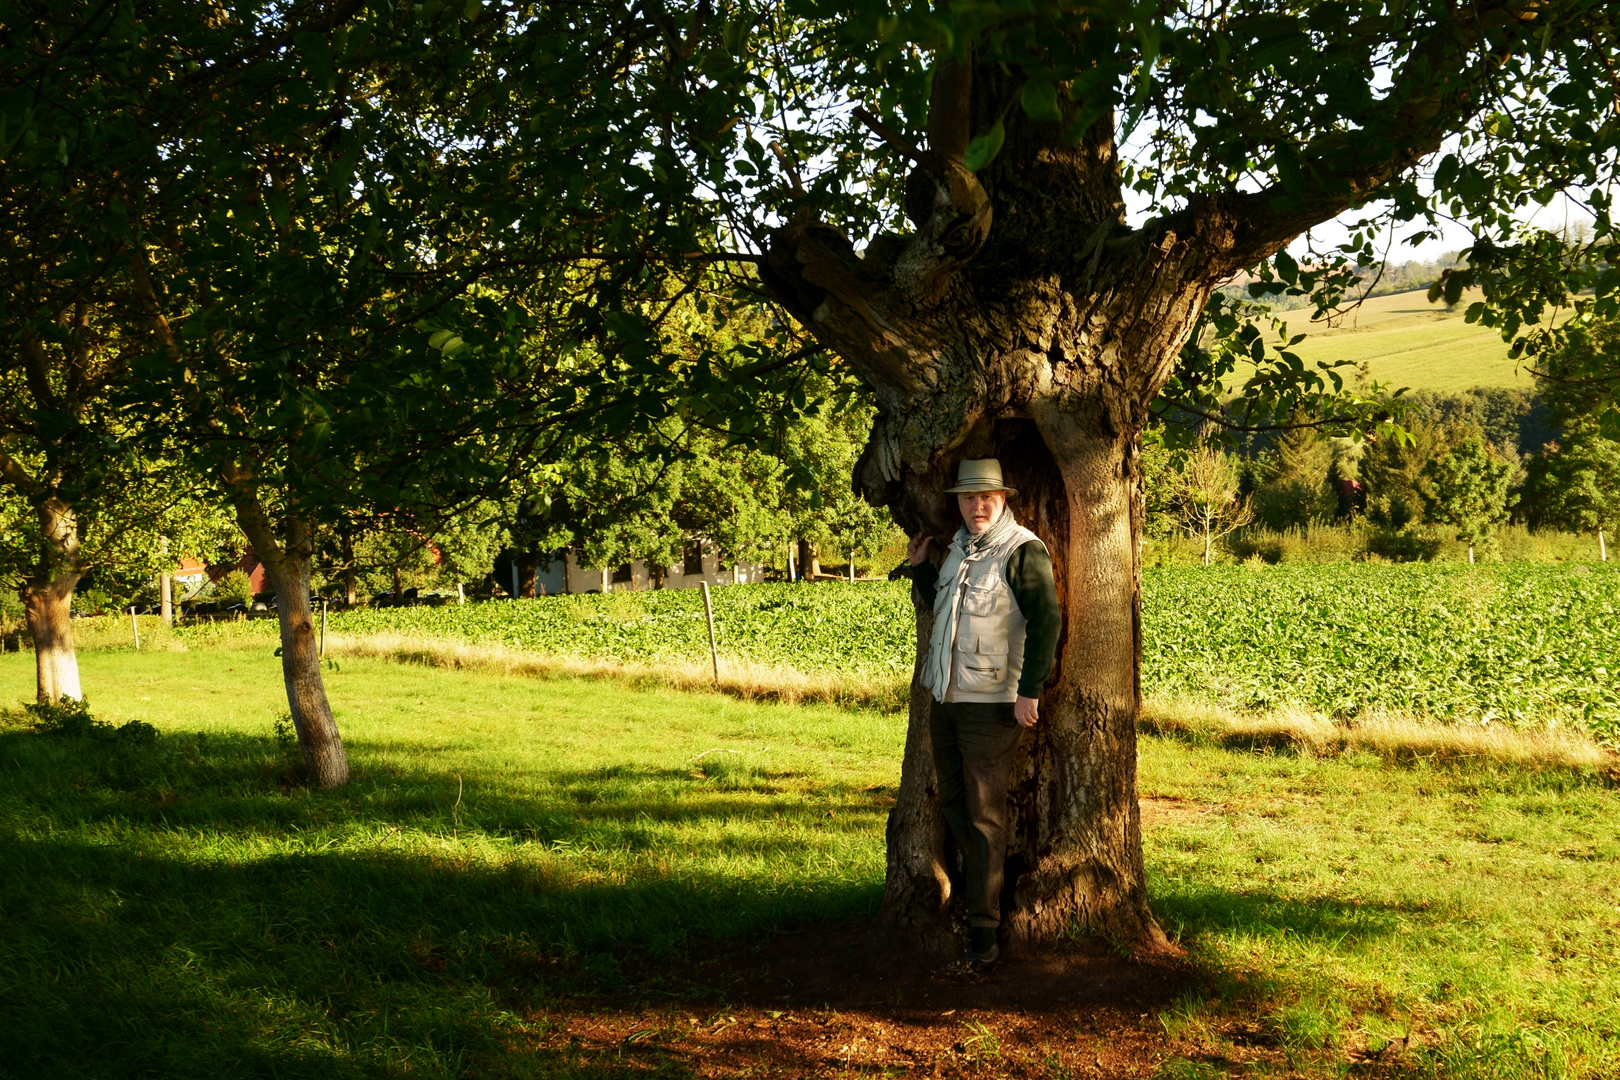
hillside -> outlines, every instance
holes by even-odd
[[[1290,332],[1310,335],[1294,349],[1307,362],[1348,360],[1358,364],[1366,360],[1372,377],[1387,386],[1454,392],[1482,386],[1532,389],[1533,379],[1516,360],[1509,358],[1508,348],[1495,331],[1467,323],[1463,317],[1468,305],[1478,298],[1478,293],[1467,294],[1453,311],[1428,303],[1424,289],[1371,298],[1345,316],[1340,326],[1311,322],[1311,308],[1282,313]]]

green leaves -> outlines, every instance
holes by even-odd
[[[1048,78],[1035,77],[1028,80],[1021,91],[1020,100],[1023,109],[1031,118],[1052,123],[1061,123],[1062,117],[1057,100],[1057,90]]]
[[[999,153],[1004,143],[1006,134],[1003,122],[999,118],[988,132],[971,140],[964,156],[964,165],[971,172],[977,172],[989,164]]]

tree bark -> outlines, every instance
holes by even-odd
[[[255,493],[246,489],[251,477],[233,468],[225,476],[240,525],[259,558],[276,596],[285,689],[308,780],[320,788],[334,788],[347,783],[350,773],[346,753],[327,698],[321,673],[318,641],[310,600],[311,563],[314,535],[312,523],[295,514],[286,514],[278,531]]]
[[[797,543],[797,558],[798,566],[804,579],[813,582],[820,573],[819,557],[816,548],[809,541],[801,539]]]
[[[886,837],[887,861],[884,899],[880,911],[880,926],[892,941],[936,959],[956,953],[960,942],[950,906],[956,889],[952,876],[956,864],[949,857],[947,829],[938,804],[937,780],[929,733],[930,692],[919,679],[934,621],[931,607],[918,605],[916,610],[917,640],[907,733],[898,796],[887,820]]]
[[[36,697],[40,703],[53,703],[65,698],[83,699],[71,624],[71,599],[82,573],[76,515],[66,503],[54,496],[41,499],[36,505],[36,516],[41,532],[41,554],[36,566],[19,590],[36,656]]]
[[[515,557],[519,575],[519,596],[526,598],[534,598],[537,594],[537,584],[540,555],[538,551],[519,552]]]

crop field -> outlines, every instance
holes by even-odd
[[[1481,387],[1533,388],[1533,379],[1509,353],[1496,331],[1465,322],[1464,314],[1469,303],[1479,298],[1477,293],[1467,294],[1453,311],[1427,301],[1423,290],[1371,297],[1336,326],[1311,322],[1311,308],[1281,313],[1291,336],[1302,332],[1309,336],[1292,350],[1308,363],[1348,361],[1357,364],[1367,361],[1371,376],[1384,385],[1446,393]],[[1249,372],[1240,371],[1240,383]]]
[[[1192,697],[1239,709],[1295,707],[1339,717],[1386,711],[1468,723],[1571,724],[1613,741],[1620,730],[1620,568],[1502,563],[1482,566],[1332,564],[1265,567],[1159,568],[1144,572],[1144,688],[1151,695]],[[640,663],[706,660],[708,647],[701,597],[696,590],[666,590],[429,608],[363,609],[332,615],[332,630],[353,635],[392,633],[497,645],[541,654]],[[905,583],[731,586],[713,591],[721,656],[812,672],[909,679],[914,646],[914,623]],[[275,631],[268,621],[248,625],[268,638]]]

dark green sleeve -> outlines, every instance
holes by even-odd
[[[1062,627],[1062,616],[1057,599],[1052,563],[1044,545],[1038,541],[1030,541],[1018,548],[1010,558],[1007,569],[1009,584],[1020,610],[1027,622],[1022,672],[1017,692],[1022,697],[1039,698],[1043,686],[1053,670],[1056,650]]]
[[[930,559],[925,559],[922,563],[910,567],[910,575],[913,582],[914,600],[923,607],[932,609],[934,602],[939,570]]]

